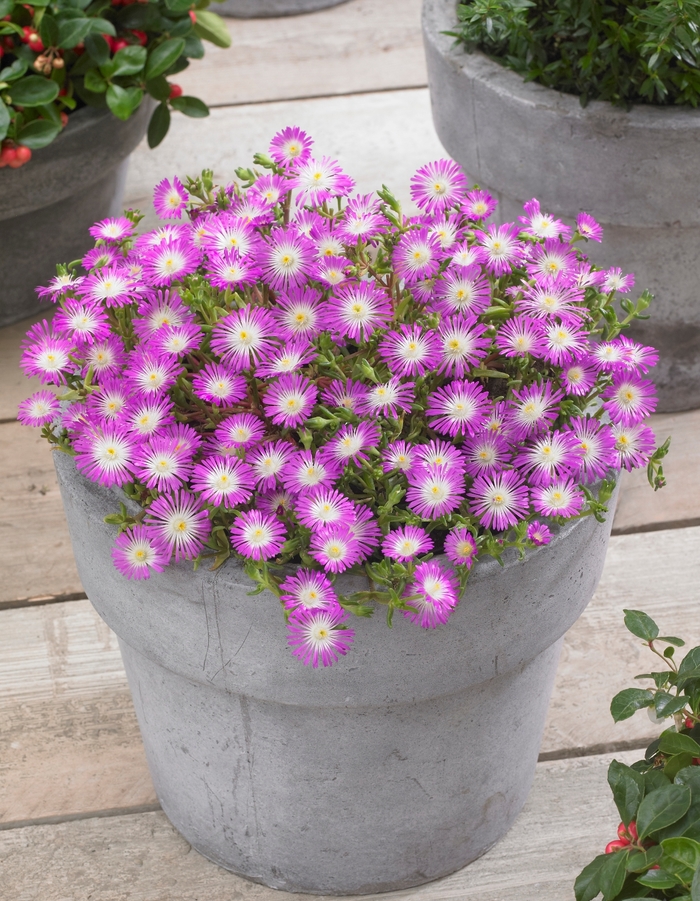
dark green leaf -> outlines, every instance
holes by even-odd
[[[613,797],[621,818],[625,825],[635,818],[638,808],[644,795],[644,777],[627,766],[613,759],[608,769],[608,781],[613,793]]]
[[[657,718],[667,717],[684,709],[688,702],[688,698],[681,696],[677,696],[664,692],[657,692],[655,696],[654,708]]]
[[[41,106],[51,102],[57,97],[59,90],[58,84],[52,80],[39,76],[30,75],[12,85],[11,92],[12,101],[14,105],[29,107]]]
[[[113,23],[107,19],[96,17],[90,19],[91,23],[91,27],[90,32],[97,34],[107,34],[113,37],[116,37],[116,29]]]
[[[610,710],[615,722],[619,722],[629,718],[638,710],[647,707],[653,706],[654,697],[651,691],[641,689],[631,688],[624,690],[616,695],[612,700]]]
[[[54,104],[49,104],[36,108],[40,118],[48,120],[52,122],[56,125],[62,128],[62,123],[59,111]]]
[[[33,150],[40,149],[50,144],[57,136],[61,130],[61,126],[46,120],[37,119],[30,122],[24,126],[17,136],[17,141]]]
[[[158,78],[151,80],[146,83],[146,92],[159,101],[165,101],[169,99],[171,87],[164,76],[159,76]]]
[[[637,882],[642,885],[658,890],[669,889],[681,884],[679,879],[666,871],[662,869],[652,870],[645,874],[637,877]]]
[[[696,871],[700,868],[700,843],[686,837],[675,837],[662,840],[661,844],[663,855],[660,866],[667,871],[677,876],[686,884],[690,884]]]
[[[153,148],[157,146],[161,143],[168,131],[170,124],[170,112],[166,103],[161,103],[154,111],[151,117],[148,128],[148,141],[149,147]]]
[[[205,51],[203,43],[196,34],[191,33],[185,37],[185,45],[183,53],[186,57],[193,59],[200,59],[204,57]]]
[[[85,38],[85,47],[87,52],[93,61],[99,66],[105,65],[110,60],[110,48],[102,34],[92,33]]]
[[[97,93],[104,93],[107,89],[107,82],[99,72],[95,69],[91,69],[86,74],[84,80],[84,84],[87,90]]]
[[[677,773],[691,765],[693,757],[693,755],[688,753],[680,753],[672,756],[668,759],[664,766],[664,775],[671,780],[674,780]]]
[[[171,101],[171,106],[175,109],[190,117],[197,118],[201,118],[209,116],[209,108],[202,101],[195,97],[187,96],[181,96]]]
[[[700,869],[698,869],[695,874],[692,881],[691,888],[691,897],[692,901],[700,901]]]
[[[647,642],[652,641],[658,637],[659,631],[657,625],[648,615],[641,611],[631,610],[624,610],[625,616],[624,620],[626,628],[634,635]]]
[[[0,0],[0,18],[3,18],[11,13],[13,9],[14,5],[14,0]]]
[[[626,865],[629,852],[625,849],[607,855],[607,859],[600,870],[600,889],[603,895],[604,901],[611,901],[621,892],[626,876]]]
[[[142,71],[146,63],[147,53],[146,48],[138,45],[131,45],[120,50],[114,55],[112,62],[112,71],[109,77],[138,74]]]
[[[214,13],[207,10],[196,10],[196,22],[194,26],[195,33],[201,38],[210,42],[217,46],[225,48],[231,46],[231,36],[223,19]]]
[[[609,855],[602,854],[598,856],[582,870],[576,879],[574,887],[576,901],[592,901],[601,891],[600,881],[602,868],[606,863]]]
[[[146,79],[150,80],[166,72],[175,62],[181,54],[184,48],[184,40],[181,38],[172,38],[155,47],[148,55],[145,74]]]
[[[144,93],[142,89],[135,87],[123,88],[117,85],[110,84],[107,90],[106,99],[109,108],[117,118],[124,120],[128,119],[140,104]]]
[[[659,830],[674,823],[684,815],[690,806],[691,796],[690,790],[686,785],[672,784],[656,789],[644,797],[639,808],[636,821],[639,837],[643,840]]]
[[[685,670],[682,674],[679,671],[678,685],[679,689],[684,688],[687,684],[700,679],[700,668],[699,668]]]
[[[657,863],[660,859],[662,855],[662,849],[657,845],[651,847],[645,852],[635,852],[630,855],[627,862],[627,868],[628,872],[645,872]]]
[[[55,18],[47,12],[42,17],[39,27],[39,34],[45,47],[53,46],[57,44],[59,35],[58,24]]]
[[[58,43],[59,46],[67,49],[73,48],[84,40],[93,27],[93,20],[85,17],[80,18],[62,19],[59,24]]]
[[[677,647],[683,647],[686,643],[681,639],[676,637],[670,636],[659,636],[658,640],[671,644]]]
[[[691,649],[680,663],[678,673],[680,678],[685,678],[689,677],[690,673],[696,671],[700,671],[700,647],[696,647]]]
[[[0,98],[0,141],[6,136],[10,123],[10,114],[8,108],[4,102]]]
[[[659,748],[662,753],[671,754],[689,753],[694,757],[700,757],[700,745],[688,735],[669,730],[662,733],[659,743]]]
[[[11,83],[24,75],[28,68],[28,63],[26,60],[19,58],[14,61],[11,65],[0,70],[0,81],[4,81]]]
[[[165,0],[166,7],[171,11],[177,13],[187,13],[192,6],[191,0]]]

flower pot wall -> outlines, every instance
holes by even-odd
[[[215,11],[221,15],[242,18],[261,18],[285,16],[308,13],[338,5],[347,0],[224,0],[224,2],[216,4]]]
[[[659,390],[659,410],[674,411],[700,407],[700,308],[696,273],[700,259],[700,110],[677,107],[636,106],[629,112],[600,101],[582,108],[577,97],[524,81],[520,76],[480,53],[469,54],[454,45],[454,39],[440,32],[456,29],[456,0],[424,0],[423,25],[434,124],[446,151],[463,166],[469,178],[498,197],[500,220],[517,221],[523,203],[537,196],[543,209],[571,220],[583,209],[592,214],[606,229],[602,248],[590,241],[586,252],[599,265],[614,265],[635,273],[637,285],[656,294],[651,321],[636,323],[629,334],[637,340],[654,345],[660,352],[660,363],[651,374]]]
[[[120,121],[108,111],[85,108],[71,116],[65,129],[51,145],[34,153],[30,164],[15,170],[8,168],[0,170],[0,272],[3,288],[0,294],[0,326],[34,315],[41,308],[34,288],[56,275],[56,262],[68,262],[82,256],[94,243],[87,230],[96,220],[120,213],[129,155],[145,134],[152,106],[145,102],[127,122]]]
[[[284,890],[339,894],[385,891],[419,884],[457,870],[479,856],[508,830],[524,803],[532,781],[562,637],[589,602],[601,573],[612,517],[600,525],[591,516],[560,529],[550,546],[529,552],[525,561],[508,558],[504,568],[489,558],[477,564],[465,596],[446,626],[433,631],[420,629],[397,614],[390,633],[380,612],[372,619],[353,620],[357,635],[352,652],[330,669],[304,668],[289,652],[279,607],[272,595],[249,596],[252,585],[240,567],[230,561],[215,572],[178,563],[144,582],[129,582],[115,570],[109,557],[115,530],[102,521],[125,498],[119,491],[99,488],[76,472],[72,459],[57,452],[55,461],[81,580],[98,613],[118,635],[156,790],[167,817],[195,848],[220,865],[256,881]],[[349,590],[349,578],[343,577],[340,590]]]

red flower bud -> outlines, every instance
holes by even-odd
[[[195,10],[191,9],[190,11],[189,9],[189,15],[193,24],[196,24],[197,18]]]
[[[694,720],[690,717],[686,717],[684,723],[685,727],[690,730],[691,729],[692,729],[694,725]]]
[[[183,90],[181,86],[176,84],[170,84],[170,93],[168,99],[172,100],[179,97],[183,95]]]

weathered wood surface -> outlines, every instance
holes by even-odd
[[[0,734],[4,743],[0,758],[0,822],[13,822],[153,803],[154,799],[115,638],[93,611],[87,600],[39,607],[0,611]],[[587,611],[566,637],[542,749],[545,755],[568,756],[631,741],[641,747],[659,732],[642,712],[621,726],[614,725],[607,709],[613,693],[631,684],[635,674],[649,669],[648,652],[623,629],[622,608],[642,608],[657,618],[665,634],[682,634],[689,642],[700,643],[700,622],[696,614],[700,583],[700,527],[672,531],[613,537],[600,586]]]
[[[201,857],[172,827],[161,812],[74,821],[0,831],[0,863],[4,896],[13,901],[121,901],[226,901],[303,901],[310,896],[278,892],[230,874]],[[618,819],[606,781],[606,771],[612,755],[538,764],[533,790],[518,820],[505,838],[480,859],[455,874],[414,889],[363,897],[355,901],[544,901],[573,901],[573,881],[581,869],[614,837]],[[629,763],[639,756],[628,752],[614,756]]]
[[[277,19],[226,19],[232,45],[225,50],[206,43],[206,56],[201,61],[192,61],[189,68],[175,78],[187,94],[192,94],[215,106],[297,98],[347,94],[427,85],[427,75],[420,28],[421,0],[353,0],[340,6],[310,14]],[[191,129],[196,134],[200,128],[197,122]]]

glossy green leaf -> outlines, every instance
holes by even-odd
[[[41,106],[51,102],[57,97],[59,90],[58,84],[50,79],[39,76],[30,75],[13,84],[11,88],[12,105],[28,107]]]
[[[91,18],[91,26],[90,33],[101,34],[106,34],[116,38],[116,29],[114,25],[110,20],[99,17]]]
[[[55,18],[47,12],[42,16],[39,28],[39,34],[45,47],[55,46],[58,42],[59,34],[58,24]]]
[[[574,888],[576,901],[591,901],[599,895],[601,890],[601,871],[607,860],[610,855],[600,854],[584,868],[575,880]]]
[[[689,677],[692,672],[700,671],[700,647],[694,647],[685,656],[679,666],[678,674],[681,679]]]
[[[677,876],[686,884],[690,884],[696,871],[700,868],[700,843],[686,837],[675,837],[666,839],[661,842],[663,853],[661,861],[661,868]]]
[[[70,49],[81,43],[90,32],[93,26],[91,18],[83,17],[78,18],[62,19],[59,24],[58,45],[63,48]]]
[[[203,44],[199,37],[195,33],[191,33],[185,36],[185,46],[183,52],[185,56],[191,59],[200,59],[204,57],[205,53],[205,49]]]
[[[40,118],[51,121],[56,125],[63,128],[59,110],[57,108],[54,104],[49,104],[36,108]]]
[[[640,805],[637,815],[636,823],[640,839],[644,839],[661,829],[674,823],[684,815],[690,806],[691,798],[691,791],[686,785],[670,784],[655,790],[645,796]]]
[[[684,709],[688,702],[688,697],[672,695],[666,692],[657,692],[655,696],[654,705],[656,716],[660,718],[669,716]]]
[[[90,33],[85,39],[85,45],[86,51],[94,62],[99,66],[107,64],[110,59],[110,49],[103,35],[95,33]]]
[[[662,856],[662,850],[660,846],[656,845],[643,852],[638,851],[630,854],[627,861],[627,868],[628,872],[645,872],[657,863]]]
[[[613,699],[611,703],[610,711],[616,723],[622,721],[632,716],[637,710],[653,706],[654,698],[652,691],[642,689],[630,688],[618,693]]]
[[[130,75],[138,74],[143,70],[146,63],[147,55],[146,48],[138,45],[132,45],[118,51],[113,57],[110,77]]]
[[[672,754],[689,753],[694,757],[700,757],[700,745],[688,735],[669,730],[664,732],[660,737],[659,746],[660,751],[665,754]]]
[[[127,120],[139,106],[143,97],[144,93],[142,89],[135,87],[124,88],[114,84],[110,84],[107,90],[106,97],[107,105],[116,117],[122,120]]]
[[[624,610],[625,615],[624,620],[626,628],[633,634],[643,640],[648,642],[657,638],[659,634],[659,630],[655,622],[645,612],[634,610]]]
[[[191,0],[165,0],[165,6],[172,12],[180,14],[187,13],[192,8],[192,4]]]
[[[0,140],[4,139],[7,133],[11,121],[9,109],[5,103],[0,98]]]
[[[636,815],[644,794],[644,777],[627,766],[613,759],[608,769],[608,781],[613,793],[613,797],[622,821],[627,825]]]
[[[164,101],[154,110],[149,123],[147,136],[149,147],[154,148],[160,144],[169,130],[170,122],[170,112],[166,103]]]
[[[642,885],[650,888],[660,890],[673,888],[681,884],[679,879],[672,874],[662,869],[652,870],[645,874],[637,877],[637,882]]]
[[[600,870],[600,889],[603,895],[604,901],[611,901],[621,892],[626,876],[626,864],[629,853],[626,849],[607,855],[607,859]]]
[[[146,92],[159,101],[167,101],[169,98],[171,88],[167,80],[164,76],[159,76],[158,78],[150,80],[146,84]]]
[[[197,118],[201,118],[209,116],[209,108],[202,101],[195,97],[187,96],[182,96],[171,101],[171,106],[175,109],[190,117]]]
[[[146,80],[150,80],[166,72],[176,61],[181,54],[184,48],[184,40],[181,38],[172,38],[155,47],[148,55],[145,73]]]
[[[672,781],[678,773],[678,772],[691,765],[693,757],[693,755],[688,753],[680,753],[672,756],[668,759],[664,766],[664,775]]]
[[[84,84],[87,90],[96,93],[104,93],[107,89],[107,82],[100,73],[95,69],[91,69],[86,74],[84,80]]]
[[[3,18],[11,13],[14,7],[14,0],[0,0],[0,19]]]
[[[4,81],[10,83],[22,77],[27,72],[28,64],[26,60],[20,58],[15,60],[11,65],[0,69],[0,81]]]
[[[700,901],[700,869],[698,869],[695,874],[692,881],[691,886],[691,897],[692,901]]]
[[[196,22],[194,26],[194,31],[200,38],[220,47],[226,48],[231,45],[231,36],[223,19],[216,14],[207,10],[196,10]]]
[[[54,141],[61,130],[61,126],[46,120],[37,119],[30,122],[22,128],[17,137],[18,142],[28,147],[33,150],[37,150],[47,146]]]

